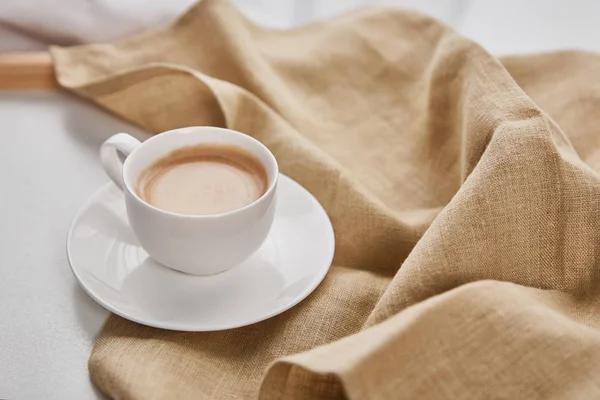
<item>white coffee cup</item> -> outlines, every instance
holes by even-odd
[[[162,133],[142,142],[125,133],[116,134],[105,141],[100,149],[100,156],[106,172],[116,185],[123,191],[130,225],[140,244],[152,258],[170,268],[194,275],[205,275],[217,273],[229,269],[245,260],[259,248],[269,233],[274,217],[276,205],[276,188],[279,174],[277,161],[268,148],[254,138],[236,131],[213,127],[187,127]],[[203,143],[235,145],[248,151],[259,159],[267,171],[268,189],[259,199],[243,208],[220,214],[199,216],[178,214],[158,209],[140,198],[134,189],[136,181],[141,172],[155,161],[178,148]],[[125,156],[125,162],[120,161],[119,152]]]

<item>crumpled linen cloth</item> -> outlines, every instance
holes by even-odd
[[[591,53],[567,52],[499,59],[430,17],[387,7],[374,7],[286,32],[261,28],[249,22],[225,0],[203,0],[172,25],[115,43],[52,49],[58,80],[65,88],[154,133],[190,125],[224,126],[250,134],[268,146],[279,160],[281,171],[299,182],[316,196],[331,217],[336,235],[336,254],[330,273],[312,295],[291,310],[266,321],[235,330],[206,333],[185,333],[149,328],[112,315],[96,342],[88,364],[92,380],[104,393],[119,399],[183,398],[204,399],[488,399],[600,399],[600,167],[600,57]]]

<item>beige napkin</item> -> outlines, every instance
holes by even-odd
[[[150,328],[112,316],[97,340],[89,364],[92,380],[107,394],[118,399],[351,399],[600,398],[600,177],[596,171],[600,169],[600,58],[596,55],[572,52],[504,59],[502,64],[479,46],[428,17],[392,8],[376,7],[290,31],[267,30],[248,22],[225,0],[203,0],[172,26],[113,44],[52,49],[61,85],[154,133],[191,124],[225,126],[256,136],[274,152],[283,171],[310,190],[326,208],[336,231],[336,254],[333,267],[320,287],[298,306],[272,319],[240,329],[210,333],[182,333]]]

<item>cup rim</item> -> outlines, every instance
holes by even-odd
[[[268,147],[258,140],[251,136],[238,131],[226,128],[207,126],[189,126],[170,130],[156,134],[142,142],[124,161],[122,171],[122,177],[123,185],[129,194],[141,204],[154,211],[169,217],[185,219],[205,220],[221,218],[235,215],[243,212],[248,209],[252,208],[257,204],[263,201],[271,193],[276,189],[279,176],[279,168],[277,160]],[[207,129],[225,132],[238,136],[242,136],[254,143],[265,150],[274,167],[274,177],[267,189],[259,198],[248,204],[240,208],[222,213],[202,215],[196,215],[177,213],[161,209],[150,204],[141,198],[134,189],[130,186],[130,182],[125,178],[132,155],[142,149],[146,144],[159,139],[159,136],[182,134],[184,130],[189,130],[191,129],[198,129],[203,130]]]

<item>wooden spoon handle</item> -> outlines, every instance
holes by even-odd
[[[52,61],[49,52],[16,52],[0,53],[0,90],[13,89],[59,89],[54,76]]]

